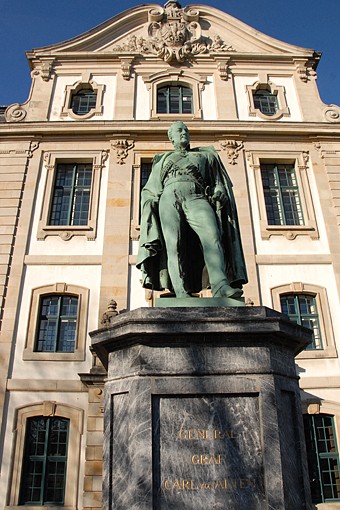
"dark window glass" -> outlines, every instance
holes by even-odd
[[[143,189],[150,175],[152,167],[152,163],[150,162],[142,162],[141,167],[140,189],[140,191]]]
[[[313,332],[313,340],[312,344],[308,345],[306,350],[323,349],[320,329],[319,318],[315,296],[303,294],[289,294],[280,296],[281,305],[281,309],[284,314],[288,315],[290,319],[299,324],[312,330]]]
[[[78,297],[74,296],[60,295],[50,295],[42,298],[40,304],[39,322],[35,350],[37,352],[74,352],[75,344],[76,327],[78,307]]]
[[[277,112],[278,108],[278,103],[277,96],[273,94],[269,91],[265,89],[258,89],[253,95],[254,105],[255,109],[259,109],[264,115],[272,116]]]
[[[87,225],[88,221],[92,175],[92,165],[82,163],[78,164],[58,164],[53,191],[53,195],[49,223],[51,225],[68,225],[76,226]]]
[[[96,107],[97,93],[91,89],[82,89],[77,92],[72,94],[71,101],[71,108],[74,113],[78,115],[84,115],[88,113],[92,109]]]
[[[193,113],[192,96],[192,91],[190,88],[182,86],[181,85],[177,86],[168,85],[164,87],[158,88],[157,93],[157,113],[182,114],[188,114]]]
[[[304,223],[300,197],[295,172],[294,165],[282,164],[261,164],[261,171],[268,225],[303,225]]]
[[[333,416],[324,414],[318,414],[314,415],[304,415],[304,421],[307,455],[311,490],[313,503],[318,503],[337,500],[340,500],[339,458],[337,443],[335,435]]]
[[[27,420],[27,426],[25,442],[24,458],[22,478],[20,504],[33,505],[50,505],[54,504],[61,505],[64,503],[66,472],[69,420],[63,418],[38,416]]]

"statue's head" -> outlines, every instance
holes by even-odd
[[[174,146],[174,148],[185,148],[189,146],[190,142],[190,138],[189,131],[186,125],[181,121],[177,121],[172,124],[168,130],[168,137]]]

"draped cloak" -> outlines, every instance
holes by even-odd
[[[155,290],[173,289],[167,265],[167,255],[158,208],[159,200],[163,192],[166,175],[164,164],[172,152],[168,152],[154,157],[150,176],[141,194],[141,217],[139,250],[137,258],[137,267],[141,270],[143,287]],[[202,154],[207,160],[207,173],[204,184],[207,198],[214,208],[211,198],[216,190],[223,191],[227,197],[225,205],[219,210],[215,209],[217,224],[219,228],[226,261],[226,275],[231,287],[238,288],[247,282],[247,274],[241,240],[235,200],[231,181],[225,169],[221,160],[213,147],[199,147],[191,150]],[[183,217],[180,252],[184,285],[188,292],[198,292],[209,285],[201,245],[198,237]]]

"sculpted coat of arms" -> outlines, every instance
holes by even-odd
[[[170,0],[165,4],[164,8],[150,9],[148,16],[148,38],[130,36],[125,44],[115,47],[113,51],[134,52],[152,54],[170,63],[180,63],[197,55],[212,52],[217,52],[236,51],[231,46],[224,43],[220,36],[216,35],[213,41],[210,38],[202,36],[202,30],[199,18],[199,11],[194,10],[189,7],[182,9],[180,5],[177,1]]]

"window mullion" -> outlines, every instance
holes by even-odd
[[[284,203],[282,193],[281,183],[280,180],[279,171],[277,165],[275,165],[273,170],[274,170],[275,179],[277,183],[278,194],[279,200],[279,204],[281,216],[281,224],[286,225],[286,219],[284,207]]]
[[[55,335],[54,348],[54,352],[58,352],[59,342],[60,322],[61,320],[61,310],[62,296],[58,296],[58,306],[57,313],[56,328]]]
[[[43,465],[42,473],[41,490],[41,494],[40,501],[42,505],[43,505],[45,501],[46,479],[47,466],[48,448],[49,437],[50,421],[49,419],[45,419],[45,442],[44,446]]]
[[[73,168],[72,177],[72,182],[70,188],[70,198],[69,202],[68,213],[69,225],[73,225],[74,217],[73,219],[74,214],[74,210],[75,192],[76,180],[77,170],[77,166],[76,164]]]
[[[320,460],[320,456],[318,447],[317,436],[317,432],[315,424],[314,416],[312,416],[313,436],[315,446],[317,463],[320,480],[319,483],[322,501],[325,501],[323,487],[322,478],[321,480],[322,474]]]

